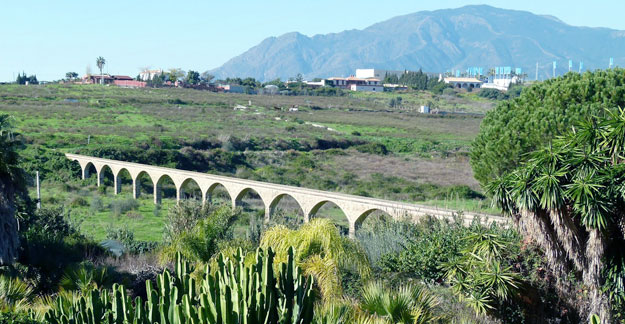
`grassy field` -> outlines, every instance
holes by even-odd
[[[468,161],[470,143],[478,131],[482,115],[495,104],[468,92],[452,96],[437,96],[428,92],[360,94],[338,97],[274,96],[222,94],[186,89],[129,89],[101,86],[71,86],[57,85],[35,86],[1,85],[0,90],[0,113],[11,114],[14,128],[25,144],[22,153],[26,161],[33,161],[46,152],[95,152],[99,149],[114,147],[117,151],[134,150],[156,151],[163,156],[176,154],[177,158],[157,160],[156,164],[258,180],[410,202],[417,202],[454,209],[496,213],[479,194],[479,186],[473,178]],[[174,201],[166,198],[160,210],[155,209],[149,194],[143,195],[132,208],[120,213],[118,208],[130,199],[128,187],[120,197],[97,189],[92,180],[63,183],[44,179],[42,192],[44,205],[61,205],[80,221],[84,232],[98,239],[105,238],[106,228],[124,226],[133,230],[138,239],[156,241],[160,239],[167,209]],[[423,115],[415,111],[419,105],[429,103],[438,109],[458,114]],[[341,221],[340,211],[329,208],[325,216]],[[257,214],[264,208],[251,201],[248,213]],[[389,108],[389,100],[402,96],[402,106]],[[287,204],[283,208],[288,212],[296,212]],[[235,105],[244,105],[246,109],[234,110]],[[289,111],[289,107],[297,107],[299,111]]]

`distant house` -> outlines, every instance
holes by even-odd
[[[244,87],[240,85],[221,84],[217,86],[217,90],[220,92],[231,93],[244,93]]]
[[[153,80],[153,79],[155,76],[163,74],[163,70],[161,69],[157,69],[155,70],[145,70],[141,72],[140,72],[139,76],[142,81],[144,81]]]
[[[431,113],[430,112],[430,107],[426,105],[422,105],[420,108],[420,113],[427,114]]]
[[[112,75],[104,74],[102,75],[87,75],[83,77],[81,83],[86,84],[113,84],[122,87],[145,87],[147,82],[137,81],[130,76],[118,75]]]
[[[345,78],[334,77],[324,80],[326,86],[339,87],[337,88],[348,89],[354,91],[363,91],[382,92],[384,88],[379,79],[373,78],[359,78],[352,76],[351,77]]]
[[[516,76],[512,76],[514,77],[503,78],[499,78],[489,79],[489,82],[482,85],[482,88],[489,88],[496,89],[502,91],[507,91],[510,86],[520,81],[520,79]]]
[[[409,71],[403,70],[391,70],[369,69],[356,69],[356,77],[366,79],[364,78],[369,78],[384,79],[388,76],[395,76],[400,77]]]
[[[113,77],[107,74],[103,74],[101,75],[87,75],[83,76],[82,81],[83,84],[110,84],[114,81]]]
[[[482,87],[483,81],[477,79],[472,77],[445,77],[443,81],[447,84],[451,84],[454,88],[469,89],[480,88]]]

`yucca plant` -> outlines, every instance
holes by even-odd
[[[545,252],[549,267],[558,280],[558,287],[566,292],[572,290],[566,278],[572,275],[580,278],[589,291],[587,295],[587,307],[581,308],[582,315],[598,314],[602,323],[609,323],[617,310],[611,311],[611,304],[618,305],[619,292],[613,293],[602,287],[607,280],[607,286],[618,287],[613,284],[620,279],[610,275],[615,272],[604,268],[621,263],[622,255],[610,251],[620,251],[625,241],[625,228],[623,224],[625,205],[625,132],[625,108],[607,110],[603,117],[591,117],[575,126],[571,132],[553,140],[551,144],[530,154],[526,162],[489,184],[487,189],[502,210],[518,222],[524,235],[536,242]]]

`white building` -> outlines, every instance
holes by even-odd
[[[502,91],[507,91],[511,84],[517,83],[520,79],[516,76],[511,77],[513,78],[496,78],[492,80],[492,82],[482,84],[482,88],[489,88],[496,89]]]
[[[374,78],[382,80],[387,76],[395,75],[395,76],[399,77],[408,71],[394,70],[369,69],[356,69],[356,77],[365,79],[368,78]]]
[[[471,77],[446,77],[445,76],[444,81],[446,84],[450,84],[455,88],[470,89],[477,88],[481,88],[483,83],[483,81],[481,81],[475,78]]]
[[[157,75],[163,74],[163,70],[162,69],[159,69],[155,70],[145,70],[141,72],[140,73],[140,79],[143,81],[153,80],[153,78]]]

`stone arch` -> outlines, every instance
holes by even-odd
[[[198,182],[193,177],[189,177],[182,181],[182,182],[178,188],[177,198],[178,197],[181,199],[190,198],[198,200],[202,200],[204,196],[204,193],[201,188]]]
[[[382,215],[390,221],[394,220],[395,219],[392,214],[382,209],[373,207],[368,209],[363,212],[361,212],[355,220],[354,223],[354,231],[358,229],[362,225],[364,221],[370,217],[370,215],[375,214]]]
[[[347,234],[347,232],[350,227],[351,222],[349,213],[347,212],[345,208],[341,206],[337,203],[331,200],[323,200],[314,204],[308,212],[307,218],[309,220],[313,218],[318,217],[318,213],[323,207],[329,208],[336,207],[340,212],[343,216],[333,217],[331,215],[324,217],[329,219],[333,221],[341,230],[343,234]]]
[[[154,200],[156,204],[160,204],[162,200],[163,192],[169,193],[173,191],[177,199],[179,199],[179,187],[171,176],[167,174],[163,173],[158,176],[158,178],[151,176],[152,180],[156,180],[154,184]],[[173,189],[167,185],[164,189],[163,187],[166,183],[165,181],[173,183]]]
[[[97,171],[98,179],[98,186],[104,186],[106,181],[104,180],[110,180],[114,187],[115,183],[115,173],[111,167],[111,166],[107,164],[102,164]],[[110,177],[107,176],[110,175]]]
[[[213,201],[211,200],[215,197],[219,197],[225,200],[232,202],[233,198],[233,194],[232,193],[223,183],[219,182],[215,182],[210,185],[206,190],[204,200]],[[222,196],[227,195],[227,199]]]
[[[87,163],[81,164],[82,170],[83,175],[82,176],[83,179],[87,179],[89,178],[91,174],[96,174],[96,178],[97,177],[98,171],[94,164],[92,162],[88,161]]]
[[[306,213],[305,207],[297,198],[292,195],[288,193],[280,193],[271,199],[270,204],[265,204],[266,208],[265,215],[265,221],[269,221],[272,217],[277,207],[281,201],[285,198],[289,199],[294,201],[299,208],[299,210],[303,216],[302,222],[308,222],[307,211]]]
[[[234,202],[238,205],[241,200],[248,194],[252,194],[252,196],[256,198],[256,197],[263,203],[263,207],[265,207],[266,203],[263,198],[257,190],[251,187],[246,187],[238,192],[235,197]]]
[[[154,188],[155,182],[151,175],[147,172],[142,170],[132,175],[133,179],[133,196],[135,199],[139,197],[141,193],[141,189],[147,186],[151,187],[150,188],[148,192],[150,192],[154,193]],[[149,182],[145,182],[141,181],[141,178],[143,178],[145,177],[149,178]]]
[[[132,175],[128,169],[124,167],[118,169],[116,174],[114,174],[114,180],[115,194],[117,194],[121,193],[122,187],[123,182],[128,183],[134,182],[134,179]]]

